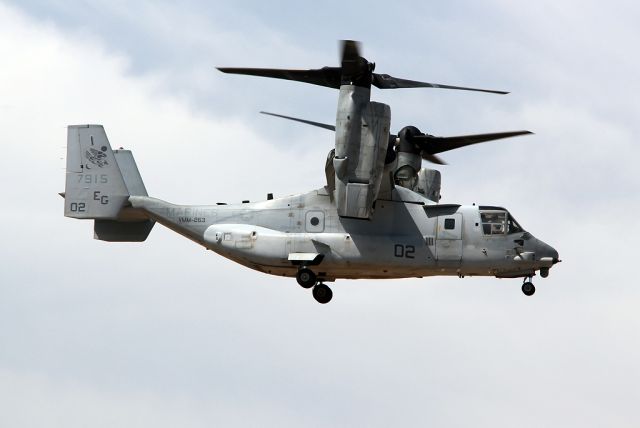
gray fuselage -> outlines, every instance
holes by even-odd
[[[267,201],[229,205],[197,206],[174,205],[151,197],[132,195],[129,199],[134,209],[213,251],[252,269],[275,275],[294,277],[300,265],[312,265],[321,280],[330,281],[340,278],[358,279],[419,277],[437,275],[516,277],[531,277],[538,269],[548,269],[557,261],[558,253],[551,247],[520,228],[506,221],[507,211],[500,218],[501,224],[486,224],[488,215],[481,216],[481,207],[475,206],[437,204],[410,190],[396,186],[390,200],[377,200],[371,220],[338,217],[337,209],[328,192],[324,189]],[[492,225],[499,233],[487,234]]]

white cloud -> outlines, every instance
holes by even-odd
[[[203,397],[186,396],[170,391],[152,393],[141,391],[132,392],[127,390],[107,391],[76,383],[59,379],[53,379],[46,376],[0,370],[0,396],[5,410],[1,419],[3,426],[18,428],[27,428],[44,426],[73,428],[90,426],[97,427],[173,427],[177,426],[194,427],[209,427],[213,424],[225,426],[259,426],[270,420],[280,420],[292,426],[303,422],[291,417],[284,412],[274,414],[273,409],[260,409],[260,403],[251,403],[258,412],[247,412],[244,407],[248,404],[234,399],[233,394],[226,397],[222,395],[213,400]]]

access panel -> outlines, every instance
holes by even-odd
[[[436,240],[436,260],[461,260],[462,256],[462,215],[458,213],[438,217]]]

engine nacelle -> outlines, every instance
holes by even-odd
[[[431,201],[438,202],[441,198],[440,192],[441,190],[441,173],[437,170],[422,168],[418,174],[417,186],[412,190],[423,195]]]
[[[348,217],[366,219],[370,218],[373,212],[373,204],[379,193],[389,140],[390,110],[388,105],[369,101],[370,89],[348,85],[343,85],[340,90],[339,103],[336,124],[336,144],[334,157],[332,161],[335,173],[335,196],[338,213],[341,217]]]
[[[422,162],[422,149],[412,140],[414,137],[423,135],[418,128],[411,126],[407,126],[402,129],[398,135],[397,159],[393,175],[395,185],[404,187],[421,194],[430,200],[438,203],[440,199],[441,181],[441,175],[439,171],[425,168],[421,168]]]
[[[430,200],[438,203],[441,197],[440,193],[441,189],[441,175],[439,171],[432,169],[424,168],[420,168],[422,161],[421,155],[407,152],[398,152],[397,160],[393,176],[395,185],[407,188],[423,195]]]

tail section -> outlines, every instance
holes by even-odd
[[[122,208],[128,199],[129,193],[122,174],[110,145],[103,127],[98,125],[68,126],[66,183],[65,190],[65,216],[74,218],[87,219],[117,219]]]
[[[154,223],[131,208],[128,202],[129,196],[147,196],[147,192],[132,154],[127,150],[112,150],[103,127],[99,125],[76,125],[68,127],[66,183],[65,190],[65,216],[74,218],[95,220],[94,230],[96,239],[111,241],[145,241]]]

